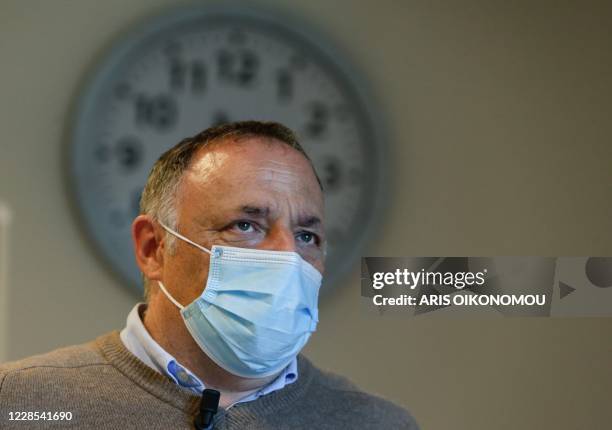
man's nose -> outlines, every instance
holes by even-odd
[[[265,239],[259,244],[258,249],[280,251],[289,251],[296,252],[296,245],[294,236],[292,231],[284,226],[275,226],[270,229]]]

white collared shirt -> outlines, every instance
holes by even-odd
[[[145,364],[159,373],[168,377],[180,386],[191,391],[196,394],[201,395],[202,391],[206,388],[203,382],[187,368],[178,363],[176,359],[161,347],[150,335],[142,322],[141,315],[146,308],[146,303],[137,303],[127,317],[126,326],[120,333],[121,340],[127,349]],[[277,377],[267,385],[237,401],[236,403],[252,401],[264,395],[283,388],[287,385],[296,381],[298,376],[297,359],[294,358]]]

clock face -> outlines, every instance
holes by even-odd
[[[101,255],[132,288],[141,291],[141,277],[134,258],[130,232],[131,222],[138,213],[140,195],[151,167],[161,154],[187,136],[191,136],[212,125],[241,120],[263,120],[280,122],[292,129],[311,158],[325,188],[326,210],[326,228],[329,244],[323,293],[356,262],[364,241],[374,226],[385,186],[383,182],[382,138],[373,113],[372,99],[366,96],[355,75],[325,43],[316,42],[281,19],[242,9],[196,7],[176,11],[154,20],[116,45],[104,59],[86,88],[77,106],[70,160],[71,178],[84,225]]]

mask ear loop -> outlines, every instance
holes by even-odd
[[[212,257],[213,253],[210,250],[194,242],[182,235],[170,228],[160,221],[158,220],[159,224],[169,233],[179,238],[201,250],[211,255]],[[169,293],[161,281],[157,281],[160,288],[169,300],[181,310],[184,309],[184,306],[177,302]]]
[[[179,238],[188,243],[205,252],[212,256],[213,254],[211,251],[204,247],[196,243],[184,236],[173,230],[160,221],[158,221],[161,226],[169,233]]]
[[[184,309],[184,306],[177,302],[169,293],[161,281],[157,281],[160,288],[171,302],[175,305],[181,310]]]

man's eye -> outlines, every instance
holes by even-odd
[[[238,229],[245,232],[250,232],[253,227],[252,223],[243,221],[240,221],[235,224]]]
[[[299,234],[298,237],[301,241],[308,244],[316,242],[315,241],[316,237],[313,233],[307,232],[303,232]]]

